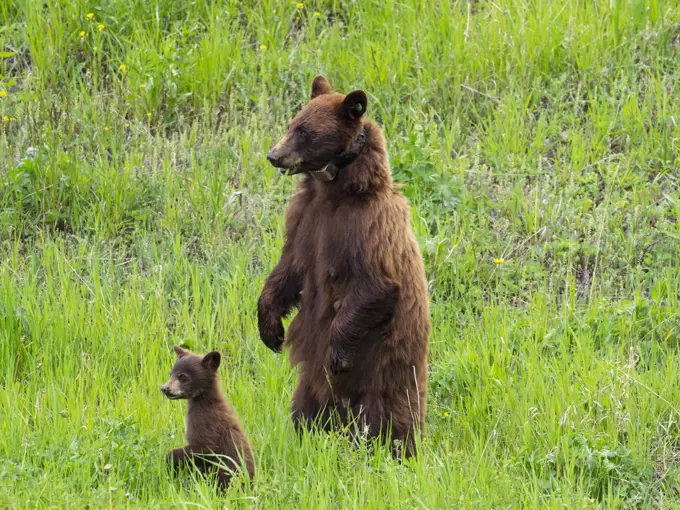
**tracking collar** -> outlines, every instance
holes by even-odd
[[[336,177],[339,170],[345,168],[357,158],[359,153],[365,144],[367,136],[365,130],[362,130],[357,137],[354,150],[344,152],[334,158],[320,169],[308,172],[315,180],[326,182],[333,181]]]

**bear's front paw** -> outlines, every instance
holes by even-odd
[[[278,319],[274,324],[268,325],[260,324],[260,335],[261,339],[266,346],[274,352],[280,352],[284,341],[284,328],[281,319]]]
[[[348,371],[352,368],[353,364],[347,352],[341,348],[334,346],[331,348],[330,363],[330,370],[332,374],[337,375]]]

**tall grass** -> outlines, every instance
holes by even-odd
[[[11,507],[227,507],[232,508],[677,507],[680,487],[680,222],[680,102],[680,8],[671,0],[404,2],[323,1],[303,2],[204,0],[7,1],[0,3],[0,293],[0,487],[0,505]],[[432,323],[427,431],[419,459],[398,465],[381,449],[370,455],[334,434],[311,434],[296,442],[288,411],[295,375],[284,356],[273,356],[258,340],[255,311],[259,290],[282,250],[282,219],[294,180],[277,176],[263,156],[309,93],[311,78],[321,71],[342,92],[362,87],[369,95],[368,113],[385,129],[395,179],[405,186],[430,283]],[[258,475],[253,489],[236,486],[220,498],[203,481],[172,479],[162,462],[167,450],[182,444],[184,405],[165,400],[159,390],[173,362],[172,343],[184,343],[201,353],[214,348],[223,353],[222,385],[253,441]]]

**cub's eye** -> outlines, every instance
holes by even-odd
[[[179,374],[178,376],[178,380],[182,383],[187,382],[188,378],[185,374]]]

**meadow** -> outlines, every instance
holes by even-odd
[[[3,0],[0,11],[0,508],[678,508],[680,499],[680,7],[675,0],[314,1],[186,0]],[[393,175],[408,197],[429,280],[432,325],[427,427],[419,458],[399,465],[380,447],[371,456],[336,434],[310,434],[296,442],[288,408],[296,376],[285,355],[274,355],[259,341],[255,306],[265,278],[276,263],[283,244],[283,216],[296,179],[280,176],[264,157],[309,94],[312,77],[324,73],[339,91],[365,90],[369,97],[367,115],[379,122],[387,138]],[[183,445],[185,402],[169,402],[159,391],[174,361],[174,342],[203,353],[216,348],[223,354],[222,386],[253,442],[258,474],[253,488],[235,486],[221,498],[204,481],[171,478],[163,463],[166,451]]]

